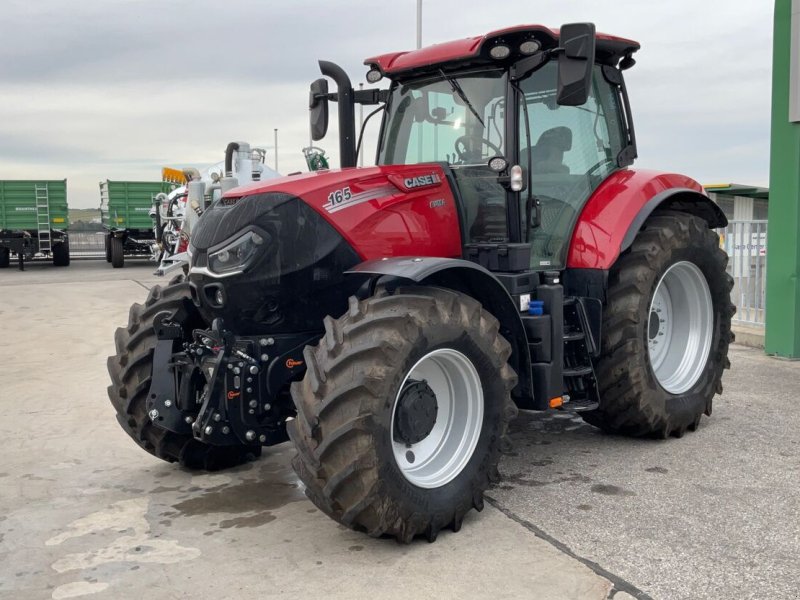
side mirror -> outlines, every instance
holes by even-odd
[[[316,79],[311,85],[309,94],[310,126],[312,140],[317,141],[323,139],[326,134],[328,126],[328,84],[325,78]]]
[[[558,58],[557,104],[568,106],[579,106],[585,104],[588,98],[591,87],[593,69],[595,58],[595,25],[591,23],[564,24],[560,30],[560,45],[562,51]]]

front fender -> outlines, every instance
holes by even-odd
[[[698,182],[683,175],[642,170],[621,170],[612,174],[602,183],[585,204],[573,231],[567,262],[568,268],[600,269],[609,270],[620,254],[630,246],[647,218],[658,208],[667,208],[696,215],[706,220],[711,228],[727,226],[727,220],[719,207],[709,199]]]
[[[401,257],[366,261],[350,269],[346,274],[370,275],[376,277],[388,276],[407,280],[424,285],[430,285],[451,289],[473,297],[500,322],[500,332],[511,343],[512,351],[509,363],[518,375],[518,383],[512,392],[512,397],[520,408],[530,409],[535,407],[533,395],[530,353],[524,328],[517,305],[501,282],[489,271],[475,263],[459,259],[424,257]]]

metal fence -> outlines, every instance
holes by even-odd
[[[728,272],[734,279],[734,286],[731,292],[731,298],[738,310],[732,320],[742,323],[764,327],[765,321],[766,273],[767,255],[767,220],[755,220],[753,221],[730,221],[727,228],[718,230],[721,246],[729,255]]]
[[[105,247],[104,243],[105,231],[69,231],[69,238],[70,254],[71,258],[105,258]]]

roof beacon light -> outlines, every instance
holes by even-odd
[[[370,83],[374,84],[381,80],[383,76],[382,72],[378,69],[373,67],[366,73],[366,80]]]
[[[490,49],[489,53],[492,58],[496,60],[501,60],[506,58],[510,55],[511,51],[509,47],[505,45],[500,44],[496,45]]]
[[[530,39],[532,40],[527,40],[521,43],[519,47],[520,52],[525,55],[532,55],[539,51],[542,45],[536,40]]]

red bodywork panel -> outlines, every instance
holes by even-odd
[[[550,46],[556,46],[559,38],[559,30],[539,25],[519,25],[490,32],[484,35],[438,44],[407,52],[396,52],[379,55],[365,60],[364,64],[377,66],[384,74],[389,75],[440,64],[471,60],[480,55],[484,42],[506,36],[528,33],[543,41],[548,41]],[[620,57],[627,52],[635,52],[640,46],[636,41],[600,33],[596,34],[598,52]]]
[[[236,188],[227,193],[225,197],[235,197],[267,192],[279,192],[297,196],[316,211],[339,232],[364,260],[388,257],[421,256],[460,258],[463,253],[456,202],[442,169],[438,164],[367,167],[313,172],[255,183]]]
[[[682,175],[645,170],[621,170],[610,175],[591,196],[585,205],[573,231],[567,262],[567,268],[609,269],[619,256],[622,242],[630,226],[643,206],[656,195],[669,189],[678,188],[690,189],[705,195],[703,187],[693,179]]]
[[[462,243],[456,202],[442,169],[438,164],[369,167],[313,172],[255,183],[232,190],[225,197],[234,197],[270,192],[291,194],[309,205],[337,230],[364,260],[388,257],[419,256],[458,258],[462,257]],[[659,193],[676,188],[689,189],[705,195],[702,185],[683,175],[645,170],[620,170],[610,175],[591,196],[585,205],[574,228],[567,260],[567,268],[609,269],[619,256],[622,242],[631,224],[647,202]],[[337,200],[337,192],[341,192],[341,200]]]

